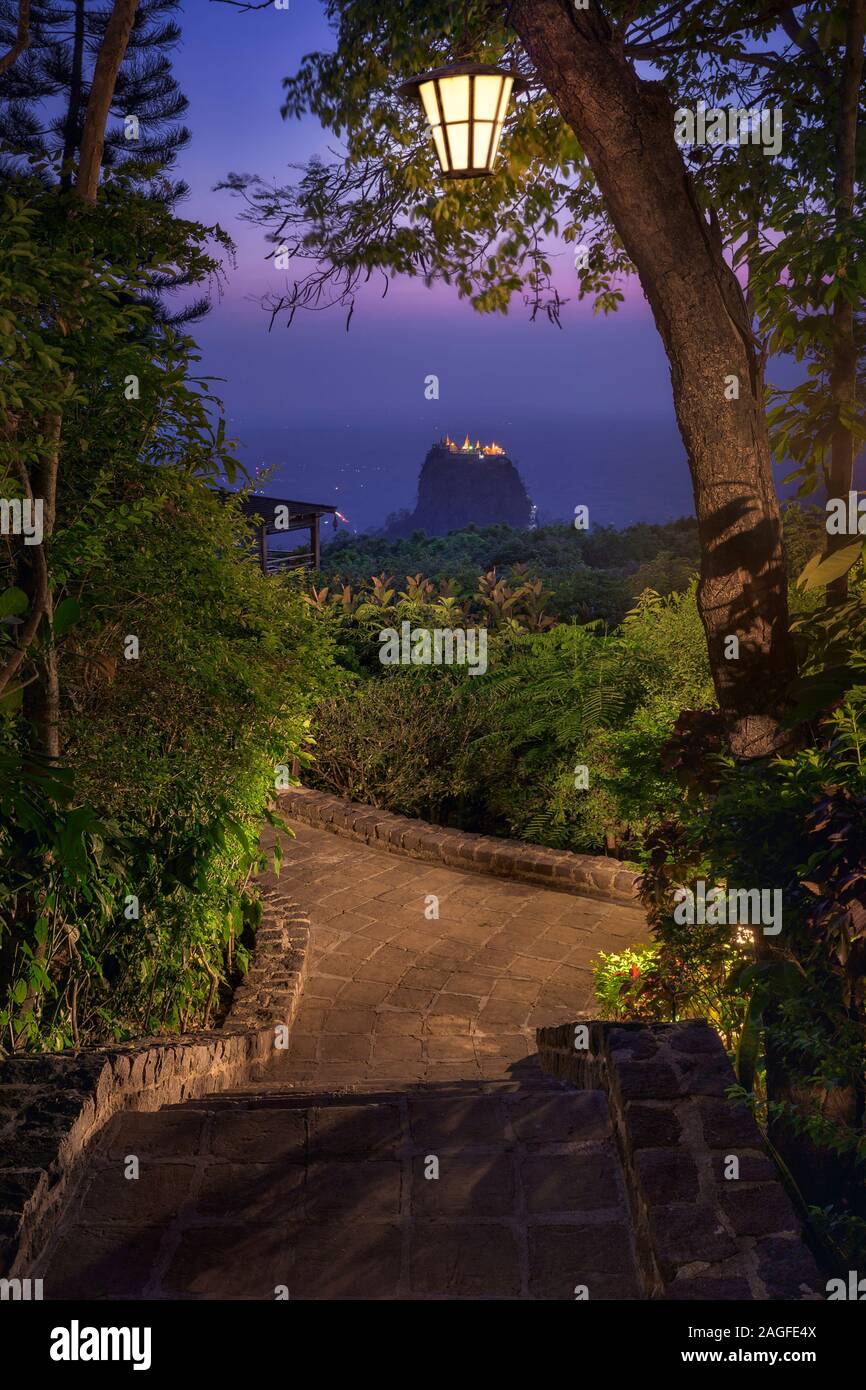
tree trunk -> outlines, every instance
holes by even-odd
[[[85,27],[85,0],[74,0],[75,8],[75,18],[69,99],[64,126],[64,140],[62,186],[66,188],[71,186],[72,180],[71,162],[74,158],[78,144],[81,106],[83,93],[83,67]]]
[[[741,287],[723,257],[721,241],[701,211],[674,135],[673,108],[662,85],[639,79],[604,18],[595,10],[576,10],[564,0],[514,0],[510,19],[539,75],[584,149],[618,234],[637,269],[669,359],[676,412],[691,471],[702,556],[698,599],[717,696],[735,755],[748,759],[768,755],[781,745],[778,723],[796,667],[789,626],[780,512],[774,486],[764,410],[762,366]],[[738,657],[727,656],[734,647],[727,638],[738,638]],[[730,378],[736,378],[739,399],[725,399],[735,390]]]
[[[836,144],[835,195],[837,227],[847,239],[847,224],[854,210],[856,167],[856,144],[861,81],[863,70],[863,48],[866,29],[866,0],[849,0],[846,33],[846,49],[842,67]],[[834,341],[829,383],[834,402],[841,408],[855,409],[857,388],[857,352],[854,323],[854,305],[840,294],[833,304]],[[846,503],[852,486],[856,448],[852,431],[839,421],[832,434],[827,485],[828,499],[841,498]],[[844,602],[848,592],[848,578],[846,574],[826,587],[827,604],[832,605]],[[827,535],[826,554],[851,544],[850,535]]]
[[[99,50],[94,70],[83,130],[76,188],[81,197],[90,202],[96,201],[105,137],[105,131],[116,84],[117,75],[124,57],[138,6],[138,0],[115,0]]]

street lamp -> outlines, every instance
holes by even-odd
[[[403,98],[419,100],[429,123],[442,173],[445,178],[475,178],[492,174],[511,94],[526,90],[528,83],[515,71],[501,69],[494,65],[474,63],[456,63],[424,73],[402,84],[398,91]]]

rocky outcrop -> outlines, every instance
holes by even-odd
[[[413,513],[394,519],[387,529],[387,535],[408,537],[418,529],[429,535],[444,535],[472,524],[483,526],[501,523],[518,528],[528,528],[532,513],[532,504],[514,463],[502,452],[486,452],[483,445],[473,449],[459,448],[446,438],[429,449],[420,473],[417,504]],[[489,451],[499,446],[486,446]]]

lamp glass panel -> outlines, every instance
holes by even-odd
[[[473,150],[472,167],[479,169],[488,168],[491,142],[491,136],[493,129],[493,121],[475,121],[473,132]]]
[[[434,81],[421,83],[419,91],[423,107],[428,123],[432,126],[440,123],[440,116],[436,96],[436,85]]]
[[[503,80],[503,84],[500,99],[499,110],[496,118],[500,123],[504,122],[513,86],[513,78],[507,75]]]
[[[443,133],[441,126],[433,126],[432,131],[434,143],[441,168],[445,173],[450,172],[450,167],[447,150]]]
[[[496,123],[493,144],[490,156],[490,168],[492,168],[496,158],[501,140],[503,127],[502,121]]]
[[[448,125],[448,137],[451,153],[453,171],[470,168],[469,155],[469,126],[468,122]]]
[[[470,91],[468,75],[459,75],[439,79],[439,88],[443,111],[446,124],[454,122],[469,121],[469,95]]]
[[[497,119],[503,79],[501,75],[475,75],[474,115],[477,120],[491,122]]]

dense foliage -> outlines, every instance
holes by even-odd
[[[713,696],[693,586],[666,599],[647,589],[619,628],[608,633],[601,624],[552,623],[545,613],[542,581],[526,581],[514,590],[491,572],[467,602],[435,591],[429,581],[412,580],[405,591],[376,578],[369,592],[328,594],[317,589],[308,602],[333,629],[344,660],[365,677],[355,689],[325,703],[319,712],[314,778],[324,787],[401,812],[573,849],[607,849],[639,857],[642,831],[675,797],[675,786],[659,769],[659,754],[683,706],[709,706]],[[464,667],[381,666],[379,633],[408,621],[415,627],[487,627],[487,670],[473,675]]]
[[[608,1005],[615,1014],[673,1018],[696,1012],[709,975],[713,981],[707,1011],[734,1047],[740,1088],[765,1123],[778,1157],[812,1203],[815,1224],[841,1268],[866,1242],[866,1156],[864,1063],[866,1036],[866,583],[861,564],[853,572],[849,598],[843,606],[807,608],[795,626],[802,649],[802,671],[791,717],[802,716],[791,751],[765,765],[742,767],[727,757],[714,715],[682,716],[662,759],[681,789],[676,810],[646,839],[647,865],[642,891],[657,942],[632,971],[607,967],[600,973]],[[699,881],[728,888],[780,890],[782,913],[778,932],[720,922],[701,927],[676,920],[675,891],[684,883],[696,890]]]
[[[443,537],[429,537],[418,531],[410,539],[390,540],[375,535],[354,537],[341,533],[323,552],[321,570],[322,582],[332,587],[348,583],[357,588],[373,574],[400,575],[415,571],[438,585],[448,583],[448,591],[466,601],[475,591],[479,575],[494,569],[500,577],[516,586],[528,575],[542,578],[549,595],[545,610],[556,621],[601,619],[610,624],[621,622],[636,596],[647,587],[666,593],[684,589],[699,563],[696,523],[692,517],[661,525],[638,524],[622,530],[599,526],[585,533],[560,522],[524,532],[505,525],[466,528]]]
[[[243,964],[258,911],[249,878],[260,862],[257,834],[274,788],[275,766],[291,765],[306,734],[309,708],[332,682],[328,637],[290,581],[270,583],[260,573],[245,522],[235,507],[221,504],[210,485],[232,462],[215,402],[195,375],[195,344],[156,322],[144,292],[175,266],[201,280],[214,272],[206,229],[178,220],[119,176],[104,185],[101,206],[93,209],[34,177],[7,190],[0,232],[0,407],[6,424],[0,442],[0,494],[20,501],[43,475],[54,421],[62,442],[55,515],[40,547],[9,533],[0,550],[0,669],[7,677],[0,712],[0,1047],[49,1048],[203,1024],[217,1016],[228,982]],[[42,701],[54,674],[59,686],[59,757],[46,754]],[[45,609],[29,643],[29,619],[41,597]]]
[[[660,527],[604,528],[582,535],[562,526],[521,533],[506,527],[463,530],[444,538],[389,542],[376,538],[342,539],[325,552],[324,571],[307,601],[333,633],[343,663],[364,680],[353,690],[322,705],[315,773],[320,785],[394,810],[565,848],[606,851],[643,861],[643,838],[680,800],[676,782],[660,768],[661,751],[683,709],[711,708],[713,699],[703,634],[688,573],[695,523],[685,520]],[[459,668],[382,668],[378,633],[406,622],[427,627],[486,626],[489,640],[487,671],[474,677]],[[617,616],[609,623],[597,620],[588,602],[575,614],[568,598],[567,557],[577,554],[585,562],[570,574],[574,586],[602,580],[618,587]],[[792,573],[800,569],[816,546],[820,514],[794,506],[786,513],[786,548]],[[657,564],[663,574],[669,562],[683,573],[682,592],[665,597],[646,581],[654,546],[662,545]],[[400,587],[391,570],[359,584],[353,582],[358,568],[368,559],[419,566]],[[504,566],[480,575],[476,566],[492,559]],[[579,766],[587,767],[588,786],[575,786]],[[458,564],[457,578],[442,575],[447,561]]]

